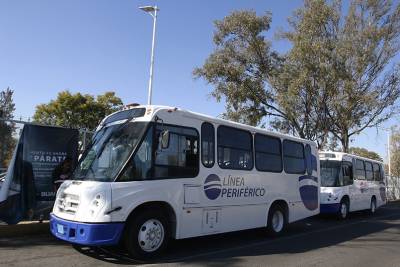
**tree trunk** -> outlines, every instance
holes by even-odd
[[[340,139],[342,146],[342,151],[346,153],[350,152],[349,151],[349,137],[347,133],[345,133],[345,135],[344,133]]]

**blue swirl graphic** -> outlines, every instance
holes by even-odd
[[[213,200],[217,199],[220,195],[222,190],[221,180],[220,179],[217,175],[213,174],[211,174],[205,179],[204,186],[204,192],[208,199]]]
[[[319,187],[317,186],[318,180],[318,178],[310,175],[306,175],[304,176],[300,176],[299,178],[299,182],[303,180],[309,180],[313,181],[316,185],[304,185],[299,188],[301,199],[305,207],[309,210],[314,210],[318,208],[319,201],[318,198],[318,193]]]

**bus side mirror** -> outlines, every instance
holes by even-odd
[[[163,130],[165,131],[162,131],[160,135],[161,143],[161,149],[167,149],[169,146],[170,136],[170,132],[167,130]]]

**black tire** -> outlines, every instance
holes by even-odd
[[[169,242],[171,236],[170,225],[167,216],[162,212],[158,210],[152,211],[144,211],[136,215],[131,219],[127,223],[125,232],[124,241],[125,247],[130,255],[131,256],[136,259],[146,260],[155,259],[162,253],[167,246]],[[145,246],[151,246],[151,241],[147,244],[142,240],[140,244],[139,238],[140,239],[139,235],[144,236],[149,236],[149,241],[153,235],[153,240],[161,239],[162,240],[153,246],[156,248],[154,251],[150,251],[143,248]],[[158,238],[159,236],[157,229],[161,229],[162,227],[163,233],[163,238]],[[147,228],[146,230],[145,224],[153,226],[153,224],[155,229],[152,233],[153,228]]]
[[[369,211],[370,215],[374,215],[376,211],[376,199],[377,198],[373,197],[371,199],[370,207]]]
[[[286,210],[279,205],[275,205],[270,208],[268,215],[267,230],[267,231],[269,235],[275,237],[279,236],[286,230],[287,222],[287,217]],[[275,218],[279,220],[279,224],[275,221],[274,220],[274,215],[278,217],[279,218]]]
[[[337,215],[338,219],[343,220],[347,219],[349,214],[349,203],[346,199],[342,199],[340,203],[339,210]]]

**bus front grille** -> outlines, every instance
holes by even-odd
[[[66,213],[74,216],[77,211],[79,206],[79,197],[78,195],[68,194],[62,194],[57,200],[57,207],[59,212]]]

